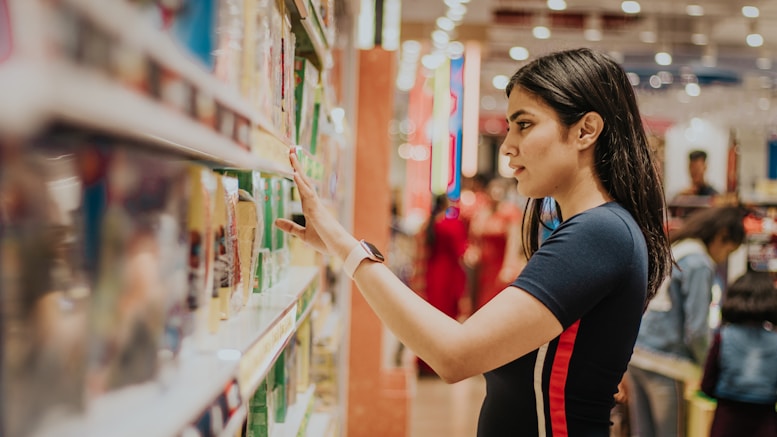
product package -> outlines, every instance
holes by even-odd
[[[218,332],[221,316],[221,305],[219,297],[223,287],[229,287],[231,274],[229,270],[230,266],[229,257],[231,252],[228,248],[227,227],[228,227],[227,196],[224,186],[222,174],[214,174],[215,184],[212,225],[213,235],[213,284],[210,304],[208,310],[207,324],[209,332],[213,334]]]
[[[214,239],[212,238],[213,232],[214,199],[216,191],[216,176],[208,169],[199,165],[193,164],[188,167],[190,198],[187,220],[189,242],[188,265],[188,274],[187,316],[185,320],[184,331],[185,335],[191,335],[197,345],[197,349],[201,349],[204,337],[207,332],[207,316],[213,290]]]
[[[88,347],[87,329],[90,303],[91,286],[83,259],[84,243],[84,212],[82,186],[75,149],[70,142],[44,135],[25,144],[20,154],[2,154],[4,145],[0,143],[0,268],[0,394],[0,435],[27,437],[44,428],[50,430],[64,417],[80,414],[85,406],[85,395]]]
[[[185,163],[111,140],[88,138],[89,144],[79,148],[78,157],[83,190],[85,261],[93,289],[90,323],[90,362],[87,384],[90,396],[96,397],[108,391],[154,379],[158,370],[158,357],[174,357],[181,349],[188,290],[188,274],[187,193],[188,181]]]
[[[247,417],[246,433],[246,437],[270,437],[270,425],[271,421],[269,416],[267,382],[264,378],[260,383],[255,393],[249,401]]]
[[[218,22],[216,32],[218,38],[215,53],[215,76],[238,91],[240,90],[240,76],[242,72],[243,28],[244,21],[243,16],[243,0],[218,0]]]
[[[237,207],[239,200],[239,188],[237,178],[221,175],[225,196],[225,206],[227,214],[227,220],[225,228],[225,256],[219,258],[223,268],[219,284],[219,296],[221,319],[226,320],[241,309],[242,298],[239,292],[241,285],[241,273],[238,240]]]
[[[294,92],[296,117],[295,130],[295,143],[309,151],[311,146],[315,120],[314,117],[314,112],[316,100],[316,92],[319,81],[319,75],[318,70],[309,59],[301,57],[296,57],[294,70],[295,82],[295,94]]]
[[[241,189],[239,192],[240,196],[236,211],[238,236],[239,257],[242,279],[239,292],[240,296],[240,307],[246,305],[255,285],[255,274],[257,266],[258,247],[256,235],[258,226],[257,207],[253,197],[246,191]]]

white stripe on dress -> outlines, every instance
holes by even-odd
[[[546,427],[544,407],[544,401],[542,385],[543,371],[546,356],[549,345],[548,342],[538,349],[534,370],[534,388],[537,413],[538,435],[544,437],[546,434]]]

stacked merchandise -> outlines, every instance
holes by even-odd
[[[176,374],[190,362],[216,356],[214,346],[228,323],[260,316],[248,303],[254,294],[284,292],[280,285],[288,275],[291,257],[288,236],[272,225],[278,217],[290,218],[291,182],[270,166],[268,171],[222,168],[227,163],[206,151],[192,156],[215,160],[206,166],[194,163],[180,154],[197,149],[139,130],[138,125],[173,125],[208,133],[250,156],[261,155],[263,145],[255,140],[259,119],[268,121],[283,143],[298,143],[302,135],[310,167],[321,166],[315,158],[330,152],[320,147],[317,153],[316,108],[320,108],[320,74],[312,62],[300,59],[300,87],[295,86],[296,39],[285,3],[272,0],[182,0],[170,2],[132,1],[90,6],[81,1],[40,2],[45,55],[71,77],[82,77],[166,118],[162,121],[132,113],[134,125],[123,126],[115,115],[82,126],[92,113],[61,116],[71,108],[65,103],[55,111],[61,118],[35,135],[11,142],[0,130],[0,392],[4,401],[0,405],[0,434],[24,437],[73,423],[99,410],[94,406],[146,388],[160,396],[177,384]],[[266,411],[264,433],[285,420],[285,412],[311,385],[313,330],[302,310],[309,307],[321,284],[313,283],[300,299],[296,331],[255,395],[241,400],[239,380],[231,380],[215,398],[204,399],[192,429],[202,435],[217,435],[239,413]],[[0,34],[0,59],[10,41]],[[132,5],[125,17],[110,17],[113,10],[122,11]],[[258,411],[245,411],[250,398]],[[160,151],[169,145],[175,154]],[[187,66],[195,59],[196,70]]]
[[[190,184],[186,164],[154,153],[145,152],[118,139],[57,131],[29,141],[22,153],[3,158],[0,196],[9,200],[1,241],[3,265],[0,276],[3,292],[3,398],[15,401],[3,403],[4,424],[9,435],[25,435],[66,415],[83,410],[88,402],[96,401],[109,392],[155,379],[163,367],[171,365],[181,352],[190,285],[187,261],[189,249],[187,216]]]

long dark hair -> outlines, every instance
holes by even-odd
[[[713,241],[718,234],[722,234],[723,242],[731,242],[737,245],[741,245],[745,240],[744,217],[744,211],[741,207],[716,207],[700,210],[693,213],[684,219],[682,226],[677,230],[670,232],[670,243],[690,238],[701,240],[707,247]]]
[[[435,196],[433,207],[427,223],[425,232],[426,236],[425,240],[428,247],[433,247],[436,237],[434,229],[435,225],[436,217],[439,213],[444,212],[447,208],[449,203],[446,194]]]
[[[511,79],[506,89],[508,98],[514,88],[518,87],[537,96],[554,110],[562,124],[568,128],[589,112],[597,112],[605,122],[595,147],[595,169],[609,195],[632,215],[645,237],[648,251],[648,299],[652,298],[657,288],[671,269],[671,250],[664,228],[666,212],[662,183],[644,129],[633,89],[623,69],[609,57],[586,48],[556,52],[539,58],[519,69]],[[524,217],[523,241],[527,258],[537,251],[540,243],[538,238],[543,203],[543,199],[530,199]],[[561,211],[557,211],[558,218],[562,218]]]

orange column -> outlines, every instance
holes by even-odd
[[[396,53],[378,49],[359,51],[359,69],[354,178],[353,182],[354,200],[353,232],[356,237],[368,240],[385,252],[388,246],[390,235],[390,186],[389,181],[391,142],[388,133],[388,127],[393,115],[394,87],[396,63]],[[355,287],[352,289],[349,358],[348,413],[347,436],[352,437],[400,437],[408,434],[409,403],[406,384],[406,372],[384,369],[381,364],[383,325]]]

